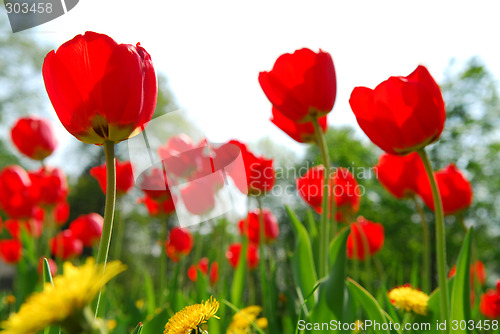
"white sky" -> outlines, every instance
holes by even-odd
[[[338,90],[336,104],[328,119],[330,124],[357,124],[347,102],[354,86],[367,86],[372,88],[392,75],[408,75],[419,64],[425,64],[438,82],[452,56],[462,61],[478,54],[496,77],[500,78],[500,1],[494,1],[321,1],[226,1],[80,0],[79,4],[65,15],[30,32],[52,40],[55,45],[60,45],[77,34],[90,30],[107,34],[121,43],[140,43],[151,54],[156,70],[166,74],[177,102],[213,143],[235,138],[251,142],[265,135],[300,152],[301,146],[285,135],[269,121],[271,107],[257,82],[258,72],[271,69],[278,55],[307,46],[316,51],[320,48],[331,53],[336,67]]]

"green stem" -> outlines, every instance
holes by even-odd
[[[274,315],[273,300],[270,287],[273,283],[268,276],[269,270],[267,264],[268,259],[265,255],[264,249],[265,237],[264,215],[261,197],[256,197],[257,202],[259,210],[259,250],[260,260],[259,265],[260,279],[262,298],[262,304],[266,314],[269,321],[269,326],[272,333],[276,332],[276,325],[275,323],[276,319]]]
[[[359,222],[356,222],[357,227],[361,238],[363,250],[365,257],[364,261],[366,274],[367,276],[365,280],[365,286],[368,291],[372,291],[373,285],[373,273],[371,260],[371,256],[369,246],[368,236],[366,235]],[[357,254],[357,249],[355,246],[355,251]],[[353,238],[354,241],[357,238]]]
[[[121,204],[120,197],[117,197],[116,206],[116,216],[115,233],[113,239],[113,248],[111,252],[113,258],[118,260],[121,259],[122,247],[124,240],[125,229],[124,218],[120,211],[120,206]]]
[[[329,233],[329,214],[335,216],[334,212],[330,212],[329,207],[329,197],[330,193],[329,188],[331,168],[327,147],[326,139],[322,130],[321,129],[317,118],[313,118],[312,123],[313,124],[317,141],[322,157],[324,168],[324,187],[322,203],[322,212],[320,224],[319,243],[319,267],[318,269],[319,279],[323,278],[327,275],[329,266],[328,254],[329,242],[330,238]]]
[[[425,217],[425,214],[421,205],[414,195],[413,200],[415,204],[417,212],[419,213],[421,220],[422,227],[423,255],[422,263],[423,267],[422,274],[422,290],[426,293],[430,293],[431,289],[431,270],[430,233],[428,223]]]
[[[115,165],[114,146],[114,142],[109,141],[105,141],[103,145],[104,146],[107,176],[106,196],[103,226],[101,238],[96,259],[96,265],[104,264],[103,269],[104,270],[107,261],[112,232],[116,198],[116,180]],[[99,302],[101,293],[100,292],[97,301],[95,316],[97,316],[99,307]]]
[[[163,246],[167,237],[168,221],[163,222],[162,230],[160,238],[160,242],[161,250],[159,259],[160,281],[159,304],[162,308],[165,303],[166,282],[167,260],[166,251]]]
[[[46,209],[46,212],[43,223],[44,227],[42,231],[42,234],[38,242],[37,248],[39,257],[45,257],[50,258],[51,251],[49,242],[50,238],[54,236],[56,229],[54,215],[54,208],[53,207]],[[56,252],[56,256],[62,252],[57,249]],[[29,226],[33,229],[35,227]]]
[[[425,150],[423,148],[418,151],[423,163],[429,179],[434,201],[436,233],[436,251],[437,255],[438,277],[440,296],[440,312],[441,320],[449,323],[449,307],[447,278],[446,265],[446,240],[444,220],[444,215],[441,197],[439,191],[431,163]]]

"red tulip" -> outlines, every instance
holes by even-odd
[[[36,160],[42,160],[51,155],[57,146],[57,142],[54,135],[49,121],[35,116],[30,116],[28,117],[20,118],[12,128],[11,131],[11,137],[14,144],[20,152],[29,157]]]
[[[218,283],[217,282],[219,278],[219,266],[218,262],[215,261],[211,263],[209,274],[209,279],[212,285],[216,283]]]
[[[27,234],[35,238],[39,238],[42,234],[43,230],[43,216],[41,217],[36,217],[23,221],[23,226],[25,227]],[[44,211],[40,209],[40,213]]]
[[[0,258],[6,263],[15,264],[19,262],[22,256],[22,245],[21,241],[13,239],[6,240],[0,240]]]
[[[480,303],[480,310],[483,315],[489,318],[494,319],[500,319],[500,279],[497,282],[496,290],[489,290],[482,295]]]
[[[239,262],[242,245],[241,243],[236,243],[229,245],[228,249],[226,253],[226,257],[233,268],[237,267]],[[257,247],[253,244],[247,244],[247,267],[251,270],[257,267],[259,260],[259,256]]]
[[[196,265],[191,265],[188,269],[187,274],[188,278],[193,282],[196,282],[198,273],[198,269]]]
[[[171,258],[173,262],[178,262],[181,256],[187,255],[190,253],[193,246],[193,239],[191,234],[189,230],[185,228],[175,227],[170,231],[168,238],[165,242],[165,246],[167,255]]]
[[[369,254],[371,256],[378,252],[382,247],[384,243],[384,227],[379,223],[374,223],[359,216],[357,222],[351,224],[351,230],[347,240],[347,255],[349,259],[356,258],[363,261]]]
[[[471,285],[474,285],[475,277],[477,277],[480,284],[482,287],[486,282],[486,275],[484,263],[479,260],[478,259],[475,263],[471,263],[470,274],[470,279]],[[456,273],[456,265],[455,265],[450,269],[448,277],[450,278],[453,277]]]
[[[181,153],[190,151],[197,148],[192,139],[186,134],[183,133],[178,135],[170,137],[167,141],[165,145],[158,148],[158,153],[160,157],[164,160],[176,155],[180,155]]]
[[[332,110],[335,101],[336,91],[336,75],[332,59],[329,53],[321,51],[316,53],[309,49],[296,50],[293,54],[283,54],[277,60],[272,70],[268,72],[261,72],[259,75],[259,82],[264,92],[274,107],[280,111],[284,117],[298,123],[309,121],[313,118],[324,116]]]
[[[151,198],[146,194],[144,198],[139,199],[139,203],[144,203],[151,217],[164,217],[169,215],[175,212],[175,198],[171,197],[169,198],[156,200]]]
[[[248,213],[247,218],[239,221],[238,226],[240,234],[243,235],[246,225],[246,233],[249,240],[253,243],[258,244],[260,239],[260,223],[261,219],[260,215],[260,211],[261,210],[257,209],[253,211]],[[278,236],[279,232],[279,226],[277,220],[270,210],[266,209],[263,209],[264,232],[265,242],[271,242],[275,240]]]
[[[337,209],[337,213],[347,213],[350,215],[355,213],[359,210],[361,191],[357,182],[357,181],[350,171],[346,168],[338,167],[333,175],[333,193],[335,197],[335,202]]]
[[[72,222],[70,224],[69,228],[72,232],[74,237],[82,241],[83,245],[86,247],[91,247],[99,243],[101,237],[103,225],[103,217],[96,213],[91,213],[89,214],[81,215]]]
[[[52,207],[56,205],[60,202],[66,200],[69,191],[66,176],[62,170],[58,168],[42,168],[34,172],[29,172],[29,175],[32,182],[32,189],[33,195],[39,205]]]
[[[332,177],[333,187],[330,185],[330,194],[334,194],[338,213],[349,213],[349,215],[357,212],[359,208],[360,198],[360,190],[357,181],[347,168],[337,168]],[[320,165],[311,168],[302,176],[296,180],[297,188],[300,195],[316,212],[322,214],[322,201],[324,190],[324,167]]]
[[[271,121],[279,128],[297,142],[302,143],[314,142],[316,140],[314,127],[311,122],[302,123],[298,123],[291,120],[287,118],[277,109],[273,107],[272,110],[272,116]],[[320,127],[324,134],[327,129],[327,117],[323,116],[318,119]]]
[[[106,35],[86,31],[85,35],[78,35],[55,50],[49,52],[45,58],[42,71],[48,95],[63,126],[78,139],[87,143],[101,145],[106,141],[119,142],[139,133],[151,119],[156,105],[157,95],[157,84],[156,75],[149,54],[139,45],[119,44]]]
[[[172,197],[169,189],[167,177],[161,168],[152,168],[141,174],[138,183],[141,190],[150,198],[156,200],[161,200],[166,199]]]
[[[275,172],[273,168],[273,160],[262,157],[264,156],[258,157],[248,150],[246,145],[236,140],[231,140],[231,141],[214,150],[216,155],[216,165],[223,164],[225,160],[232,160],[234,153],[236,147],[240,149],[243,160],[245,175],[243,171],[236,168],[232,168],[228,172],[234,181],[239,190],[243,193],[256,196],[261,195],[271,190],[275,182]]]
[[[36,202],[32,189],[32,183],[28,174],[22,167],[15,165],[11,165],[3,168],[0,172],[0,208],[11,218],[16,219],[29,218],[34,215]]]
[[[464,210],[468,208],[472,203],[473,194],[471,184],[454,164],[450,164],[445,168],[435,172],[436,180],[442,200],[444,213],[446,215],[451,215]],[[418,193],[426,205],[432,210],[434,210],[434,204],[429,181],[426,175],[422,175],[418,180]]]
[[[168,175],[172,175],[179,178],[196,179],[195,174],[199,174],[204,164],[205,159],[208,162],[210,161],[210,157],[204,153],[208,150],[208,145],[205,139],[201,140],[196,146],[191,138],[185,134],[181,134],[176,136],[170,137],[165,146],[160,146],[158,149],[158,153],[163,162]],[[207,167],[212,167],[209,162]],[[208,173],[212,172],[211,168]]]
[[[70,208],[69,204],[65,201],[57,204],[56,205],[54,209],[54,219],[56,224],[58,225],[62,225],[66,223],[69,217],[70,209]]]
[[[209,275],[209,279],[211,284],[215,284],[218,279],[218,263],[214,261],[210,267],[210,274],[209,271],[209,262],[208,258],[204,257],[199,260],[197,267],[196,265],[191,265],[188,270],[187,274],[189,279],[194,282],[197,280],[198,274],[198,269],[204,276]]]
[[[82,241],[75,237],[72,231],[68,229],[60,232],[54,237],[50,239],[50,243],[51,253],[55,256],[63,260],[67,260],[81,254],[83,250],[83,245]]]
[[[29,219],[22,220],[10,219],[6,220],[3,224],[3,226],[9,233],[13,239],[21,239],[21,228],[29,235],[33,237],[38,238],[42,234],[43,226],[43,218],[34,217]]]
[[[418,150],[435,141],[439,138],[444,126],[446,116],[444,103],[440,89],[426,68],[419,65],[416,70],[407,77],[391,77],[377,86],[374,90],[364,87],[356,87],[352,92],[349,102],[359,125],[372,142],[388,153],[402,155]]]
[[[199,270],[204,274],[207,275],[209,270],[209,262],[208,258],[204,257],[200,259],[198,265]]]
[[[215,190],[211,182],[204,178],[199,179],[189,183],[183,188],[180,191],[183,202],[187,210],[191,213],[197,215],[203,215],[208,213],[215,208]]]
[[[0,218],[0,231],[3,231],[5,228],[10,235],[12,239],[19,239],[21,235],[21,221],[12,219],[9,219],[3,222],[2,223]]]
[[[378,179],[383,186],[394,196],[399,199],[412,196],[418,192],[418,185],[417,180],[422,173],[426,175],[423,163],[417,152],[413,152],[405,156],[399,156],[385,153],[380,156],[379,161],[376,167],[375,166]]]
[[[117,160],[115,164],[116,168],[116,192],[117,196],[124,195],[131,189],[134,184],[133,171],[132,165],[130,161],[126,161],[122,162]],[[104,194],[106,194],[107,170],[105,164],[99,166],[91,168],[90,171],[90,175],[94,177],[98,182],[100,187]]]
[[[52,277],[56,275],[57,271],[57,265],[53,259],[48,258],[47,260],[49,265],[49,269]],[[38,270],[39,275],[43,275],[43,267],[44,263],[43,259],[44,259],[43,257],[39,259]]]

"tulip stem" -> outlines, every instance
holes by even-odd
[[[448,287],[447,283],[446,260],[446,239],[444,221],[444,215],[441,197],[439,191],[432,166],[424,147],[418,151],[418,152],[424,165],[430,184],[433,196],[435,216],[436,234],[436,247],[437,255],[438,277],[440,296],[440,310],[441,320],[449,323]]]
[[[422,281],[421,285],[422,289],[425,293],[430,293],[431,289],[431,268],[430,237],[430,233],[428,223],[425,217],[425,214],[421,205],[418,201],[414,195],[413,199],[417,211],[420,216],[421,220],[422,228],[423,256],[422,263],[423,267],[422,274]]]
[[[263,307],[268,317],[270,330],[274,333],[276,331],[275,314],[274,316],[273,302],[272,298],[268,298],[271,296],[270,285],[270,279],[268,275],[269,270],[267,265],[268,257],[265,256],[265,251],[264,247],[265,241],[265,222],[262,201],[261,197],[256,197],[257,202],[259,210],[259,253],[260,257],[259,266],[259,270],[261,282],[262,302]]]
[[[166,289],[167,260],[166,251],[164,247],[167,238],[168,230],[168,218],[161,222],[163,226],[161,231],[160,242],[161,250],[159,259],[160,263],[159,262],[160,280],[160,284],[159,303],[160,307],[163,307],[165,303]]]
[[[104,215],[103,226],[101,238],[96,259],[96,265],[103,264],[103,272],[106,265],[108,255],[112,232],[116,198],[116,180],[115,165],[114,142],[109,141],[105,141],[103,145],[104,147],[107,176],[106,195]],[[97,318],[101,293],[99,293],[95,310],[95,314]]]
[[[320,224],[319,243],[319,268],[318,272],[320,280],[328,274],[329,268],[328,251],[330,238],[329,229],[329,214],[335,216],[334,212],[330,212],[329,207],[329,197],[330,193],[329,188],[331,168],[327,145],[325,135],[321,129],[317,118],[313,118],[312,123],[314,127],[316,137],[316,141],[321,153],[324,167],[324,185],[322,203],[322,212]]]

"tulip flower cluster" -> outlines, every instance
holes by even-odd
[[[363,313],[382,322],[435,323],[451,320],[450,314],[468,323],[475,314],[493,320],[500,319],[500,280],[495,289],[485,290],[488,282],[484,263],[480,261],[472,237],[474,231],[463,224],[466,234],[455,266],[448,272],[445,215],[454,215],[458,222],[473,200],[472,185],[454,163],[434,172],[425,147],[438,141],[447,118],[440,88],[424,66],[419,66],[408,76],[391,77],[374,88],[355,87],[348,102],[360,127],[372,142],[384,151],[375,167],[378,180],[396,200],[411,199],[420,215],[422,254],[412,269],[412,284],[402,284],[407,272],[395,262],[390,271],[381,262],[390,216],[375,222],[364,206],[373,196],[363,198],[365,181],[346,166],[332,160],[327,143],[328,119],[336,101],[337,77],[331,54],[322,50],[316,52],[305,48],[279,56],[271,70],[259,73],[258,81],[269,102],[270,121],[295,141],[319,148],[322,163],[312,166],[294,180],[300,215],[285,204],[287,218],[269,195],[280,182],[273,159],[255,153],[248,144],[235,139],[213,146],[205,139],[195,140],[183,133],[156,141],[154,150],[142,134],[151,158],[150,167],[135,161],[121,161],[115,158],[115,145],[144,131],[155,111],[158,89],[151,57],[141,45],[119,44],[106,35],[90,32],[79,35],[47,54],[42,71],[48,96],[62,125],[79,141],[104,147],[105,163],[90,169],[89,173],[106,197],[104,215],[92,212],[70,218],[69,185],[63,170],[46,164],[57,144],[49,120],[31,116],[18,119],[11,128],[11,141],[18,151],[42,166],[29,172],[19,165],[9,165],[0,170],[0,260],[17,267],[20,289],[0,311],[11,314],[0,322],[1,333],[25,334],[46,332],[107,334],[111,331],[140,334],[143,328],[141,323],[135,328],[126,321],[147,320],[144,331],[170,333],[272,333],[298,332],[302,321],[309,326],[334,318],[360,325]],[[138,240],[148,238],[155,240],[137,256],[141,272],[114,293],[100,292],[107,282],[127,268],[118,261],[108,261],[108,257],[121,258],[120,248],[129,247],[125,232]],[[246,211],[240,219],[220,211],[227,193],[247,199]],[[149,213],[147,234],[130,227],[142,210]],[[144,197],[128,199],[135,183]],[[431,235],[427,221],[432,210],[436,232]],[[99,317],[105,312],[118,318],[105,324]],[[184,224],[181,214],[196,218],[197,224]],[[37,269],[41,278],[37,287],[29,275]],[[19,307],[15,298],[24,298],[30,291],[35,293]],[[437,289],[431,294],[435,284],[432,273],[437,272]],[[97,254],[82,261],[85,254]],[[437,258],[431,262],[432,250]]]

